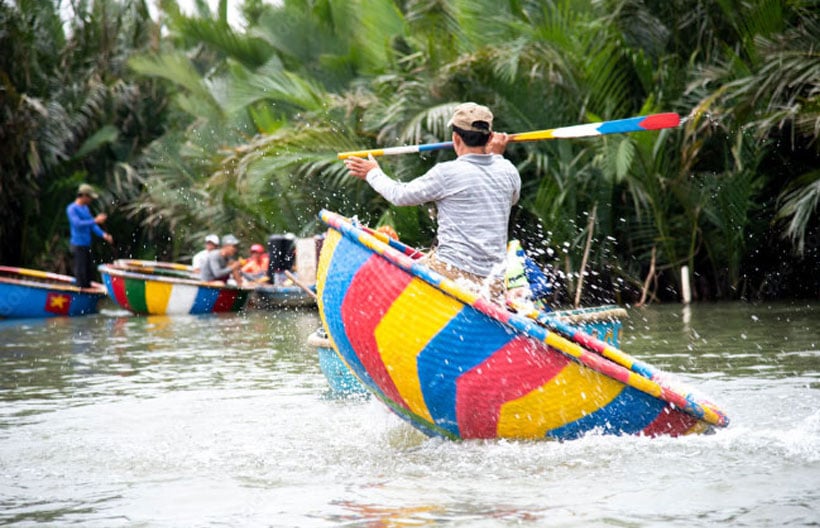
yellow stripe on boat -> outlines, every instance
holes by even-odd
[[[317,266],[317,282],[316,286],[317,292],[317,305],[321,316],[324,320],[323,299],[322,292],[324,291],[325,279],[328,275],[329,266],[336,248],[342,237],[341,232],[334,230],[329,230],[322,244],[322,248]]]
[[[559,374],[545,384],[522,397],[508,402],[502,406],[499,416],[498,429],[498,437],[530,438],[535,439],[544,438],[547,432],[583,418],[608,404],[621,393],[626,386],[610,378],[570,361]]]
[[[426,346],[464,307],[447,295],[418,278],[414,278],[392,304],[375,330],[375,338],[383,361],[397,389],[412,412],[431,422],[434,421],[426,405],[420,384],[416,358]],[[420,298],[424,299],[424,312],[417,309]]]
[[[145,283],[145,301],[147,310],[149,314],[164,314],[173,288],[173,283],[148,280]]]

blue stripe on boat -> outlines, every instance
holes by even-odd
[[[105,287],[109,298],[116,302],[116,298],[114,294],[114,290],[111,275],[108,273],[102,273],[102,279]]]
[[[192,314],[204,314],[211,313],[219,295],[220,291],[218,288],[213,288],[199,287],[194,301],[189,313]]]
[[[456,411],[456,384],[460,375],[468,372],[484,361],[516,336],[507,331],[498,323],[486,324],[486,318],[471,307],[465,306],[428,344],[417,356],[417,365],[420,382],[428,409],[436,424],[453,433],[459,435]],[[470,336],[470,350],[464,350],[464,336]],[[443,354],[441,351],[462,350],[459,355]],[[448,370],[459,374],[442,374]],[[453,359],[458,359],[461,363],[456,363]],[[475,324],[477,319],[482,324]],[[449,378],[449,383],[442,381]]]
[[[666,403],[632,387],[626,386],[623,391],[606,406],[583,418],[559,428],[549,431],[546,436],[565,440],[578,438],[598,427],[609,434],[613,434],[612,424],[616,424],[618,434],[637,434],[653,422],[665,406]]]

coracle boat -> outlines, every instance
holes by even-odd
[[[187,314],[203,314],[221,312],[235,312],[243,309],[252,290],[229,285],[219,285],[203,282],[193,277],[192,268],[185,265],[167,262],[158,262],[139,260],[118,260],[111,264],[103,264],[98,267],[109,297],[122,307],[136,314],[160,315]]]
[[[319,217],[330,227],[322,248],[317,275],[318,304],[322,322],[335,349],[360,381],[395,413],[426,434],[453,439],[494,438],[531,439],[574,439],[589,433],[657,436],[707,432],[728,425],[728,418],[717,406],[645,363],[547,313],[522,311],[514,313],[474,294],[426,267],[418,258],[420,253],[360,226],[334,212],[322,211]]]
[[[307,342],[309,346],[316,349],[320,367],[333,393],[340,396],[364,394],[370,394],[365,387],[347,366],[344,361],[334,349],[323,328],[319,328],[309,336]],[[582,330],[588,334],[595,336],[613,346],[618,346],[622,326],[621,319],[626,316],[626,310],[615,306],[601,306],[599,307],[559,311],[550,313],[550,317],[580,325]]]
[[[78,316],[97,313],[99,301],[105,297],[106,291],[103,285],[94,282],[90,288],[79,288],[74,278],[69,276],[37,270],[16,267],[0,266],[0,318],[42,318],[60,316]]]

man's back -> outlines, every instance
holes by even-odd
[[[465,154],[454,160],[438,164],[424,175],[407,183],[397,182],[389,178],[380,170],[371,172],[366,180],[391,203],[400,206],[436,202],[438,223],[436,256],[441,260],[465,271],[481,276],[502,275],[506,250],[508,224],[511,207],[519,198],[521,181],[517,170],[514,165],[500,155],[484,154]]]
[[[455,160],[437,165],[433,170],[441,173],[440,177],[445,183],[445,196],[436,200],[438,228],[437,232],[438,242],[436,252],[439,259],[453,264],[466,271],[483,276],[503,274],[504,256],[506,252],[508,224],[511,209],[519,197],[521,181],[518,172],[509,161],[500,156],[467,154]]]

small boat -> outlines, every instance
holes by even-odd
[[[122,307],[136,314],[164,315],[162,314],[203,314],[219,312],[235,312],[244,308],[251,290],[234,286],[203,282],[193,276],[192,267],[181,264],[138,260],[118,260],[111,264],[103,264],[98,267],[109,297]]]
[[[269,237],[267,243],[269,259],[269,271],[265,281],[256,287],[249,301],[249,307],[263,309],[294,308],[316,307],[315,282],[318,247],[321,243],[319,237],[305,238],[298,238],[291,234],[274,234]]]
[[[356,224],[343,216],[324,210],[319,216],[329,227],[320,256],[317,277],[318,306],[322,323],[334,348],[369,391],[401,417],[426,434],[453,439],[573,439],[592,433],[621,435],[670,436],[705,432],[728,425],[728,418],[717,406],[659,371],[550,313],[515,313],[470,292],[419,262],[420,252]]]
[[[297,308],[316,307],[316,301],[312,294],[316,286],[308,287],[300,286],[290,283],[284,283],[275,285],[263,284],[255,287],[249,301],[249,307],[260,309],[293,308]]]
[[[42,271],[16,267],[0,266],[0,318],[42,318],[60,316],[78,316],[97,313],[99,301],[105,297],[106,291],[102,284],[92,283],[91,288],[78,288],[74,277]]]
[[[331,343],[324,331],[320,328],[308,337],[307,344],[316,349],[319,362],[320,369],[324,375],[333,394],[341,397],[358,396],[369,397],[369,392],[348,367],[332,347]]]

